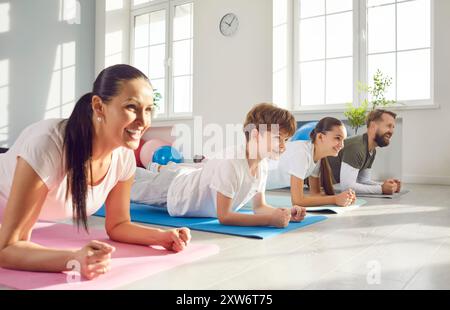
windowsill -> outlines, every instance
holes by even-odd
[[[180,122],[187,123],[185,122],[190,122],[195,118],[192,116],[177,116],[179,117],[173,116],[175,117],[171,117],[157,118],[152,120],[151,128],[152,127],[170,127],[180,123]]]
[[[296,110],[292,110],[292,113],[296,116],[303,114],[331,113],[345,113],[346,107],[342,105],[336,105],[334,106],[308,107],[303,107]],[[440,109],[440,105],[438,103],[428,104],[420,104],[400,105],[386,107],[386,109],[394,111],[403,111],[424,110],[435,110]]]

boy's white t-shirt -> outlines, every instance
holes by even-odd
[[[232,199],[232,210],[237,211],[253,198],[256,193],[265,191],[268,169],[266,159],[260,162],[256,178],[251,175],[247,159],[238,156],[234,158],[216,158],[208,160],[199,168],[185,169],[173,180],[169,188],[167,198],[167,207],[168,211],[171,216],[200,217],[217,217],[217,191],[225,196]]]
[[[63,149],[65,122],[61,123],[62,119],[44,120],[34,124],[25,129],[8,152],[0,155],[0,201],[7,202],[10,192],[18,156],[24,159],[40,177],[49,190],[38,220],[53,221],[73,218],[72,202],[70,198],[66,201],[67,183],[67,176],[64,170],[64,162]],[[93,187],[88,186],[87,203],[87,216],[91,215],[98,211],[104,203],[109,193],[118,182],[130,179],[135,174],[136,166],[134,154],[132,150],[121,147],[113,151],[111,163],[108,171],[101,183]]]
[[[292,175],[303,180],[311,176],[314,177],[319,177],[320,173],[320,161],[315,163],[313,159],[314,153],[314,144],[310,141],[288,141],[286,144],[286,151],[281,155],[279,160],[269,160],[268,164],[269,168],[267,184],[267,189],[278,189],[288,187],[290,187],[290,180]]]

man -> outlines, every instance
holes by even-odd
[[[334,181],[340,184],[341,190],[352,189],[357,193],[362,194],[381,194],[390,195],[400,192],[401,186],[401,181],[396,179],[387,179],[382,183],[371,181],[371,171],[372,165],[375,159],[377,147],[385,147],[389,145],[395,128],[395,124],[396,114],[386,110],[378,109],[369,113],[367,117],[367,133],[349,138],[345,140],[344,148],[340,151],[338,157],[328,157],[333,173]]]

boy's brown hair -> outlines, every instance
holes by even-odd
[[[372,111],[367,115],[366,122],[368,128],[372,122],[374,122],[382,120],[382,116],[385,114],[392,116],[395,120],[397,116],[396,113],[392,112],[392,111],[380,109],[377,109]]]
[[[260,126],[264,124],[266,130],[270,131],[272,125],[278,125],[280,133],[282,131],[290,137],[295,133],[296,129],[296,122],[294,116],[288,110],[280,108],[270,103],[261,103],[254,106],[248,113],[245,120],[244,125],[244,130],[246,137],[247,141],[249,141],[250,132],[254,127],[260,132]]]

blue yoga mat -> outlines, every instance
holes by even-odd
[[[259,239],[269,238],[283,233],[301,228],[327,219],[327,216],[307,216],[301,223],[290,223],[287,228],[264,227],[253,227],[247,226],[243,227],[239,226],[229,226],[220,224],[217,218],[191,218],[171,217],[165,208],[156,207],[142,204],[138,204],[132,203],[130,211],[132,221],[137,222],[166,226],[179,227],[187,227],[194,230],[240,236]],[[105,217],[105,209],[104,207],[95,214],[95,216]],[[242,211],[242,213],[253,213],[249,211]]]

